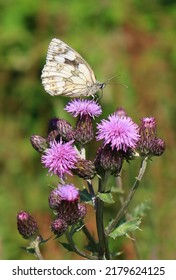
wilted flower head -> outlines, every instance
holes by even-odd
[[[37,235],[38,229],[37,224],[33,217],[28,213],[24,211],[20,211],[17,215],[17,227],[19,232],[23,237],[23,238],[27,239],[32,238],[34,239]]]
[[[88,115],[92,118],[97,117],[100,115],[101,115],[102,111],[100,105],[96,102],[94,100],[80,99],[75,99],[70,102],[69,102],[65,108],[65,110],[74,116],[74,117]]]
[[[75,162],[76,162],[78,157],[77,152],[72,145],[74,141],[66,142],[68,143],[63,143],[61,139],[58,143],[54,141],[50,143],[50,148],[46,149],[44,155],[42,155],[41,160],[45,167],[49,169],[49,173],[52,175],[55,174],[59,176],[62,179],[65,174],[69,174],[72,175],[71,171],[74,167]]]
[[[110,144],[110,145],[112,149],[121,150],[125,152],[129,149],[131,148],[135,148],[140,136],[139,135],[139,130],[137,124],[134,123],[130,117],[120,117],[115,113],[108,117],[108,120],[102,120],[100,124],[98,124],[97,129],[98,129],[97,134],[97,140],[104,140],[104,145]]]

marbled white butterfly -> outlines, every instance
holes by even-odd
[[[53,38],[49,46],[46,59],[46,63],[42,71],[42,83],[46,91],[52,96],[57,95],[72,97],[90,96],[94,96],[97,91],[105,87],[105,83],[102,83],[96,80],[95,76],[93,71],[87,62],[82,58],[80,54],[59,39]]]

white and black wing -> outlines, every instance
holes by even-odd
[[[97,81],[96,80],[94,73],[89,65],[81,56],[81,55],[74,50],[69,46],[60,40],[53,38],[49,46],[46,59],[46,63],[43,69],[41,77],[42,79],[42,83],[46,91],[51,95],[60,95],[72,97],[88,96],[93,95],[100,89],[102,88],[103,84]]]

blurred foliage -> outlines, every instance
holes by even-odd
[[[0,0],[0,32],[1,36],[0,55],[1,74],[0,79],[0,121],[1,127],[0,164],[1,168],[0,207],[1,222],[0,227],[0,259],[30,259],[32,255],[28,255],[19,247],[27,245],[16,230],[16,213],[22,209],[30,212],[38,222],[41,232],[46,239],[50,236],[49,226],[51,218],[51,212],[48,208],[48,202],[49,184],[55,180],[46,176],[46,171],[42,168],[39,155],[31,147],[29,139],[32,134],[40,134],[45,136],[48,121],[51,117],[59,116],[71,121],[63,108],[68,100],[63,97],[52,97],[46,94],[41,84],[40,76],[45,60],[48,45],[51,39],[55,37],[63,40],[81,53],[90,64],[96,73],[98,79],[103,81],[115,75],[119,75],[111,84],[106,86],[101,101],[103,109],[103,116],[110,114],[118,107],[124,107],[132,118],[137,122],[144,116],[155,116],[158,123],[158,134],[167,142],[167,150],[162,157],[153,159],[130,208],[135,209],[137,204],[147,200],[151,201],[150,209],[144,217],[140,226],[143,230],[136,233],[136,243],[141,259],[175,259],[176,255],[176,195],[175,157],[176,153],[175,144],[175,134],[176,128],[175,115],[176,111],[175,102],[176,85],[175,81],[176,63],[176,0],[157,0],[153,1],[127,0],[121,1],[111,0],[65,1],[57,0],[48,1],[20,0]],[[46,259],[61,259],[78,258],[58,246],[58,241],[50,241],[43,247],[43,253]],[[120,236],[119,241],[111,244],[120,251],[124,251],[122,258],[133,259],[137,258],[134,243]],[[129,190],[137,173],[138,161],[125,166],[123,173],[125,189]],[[93,229],[93,223],[92,218],[86,221],[88,226]],[[80,247],[85,243],[83,237],[78,237]],[[93,158],[95,150],[93,145],[89,156]],[[128,89],[116,83],[128,85]],[[107,206],[110,215],[115,214]]]

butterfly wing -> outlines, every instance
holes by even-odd
[[[43,69],[41,77],[42,79],[42,83],[46,91],[51,95],[61,95],[73,97],[86,96],[92,95],[92,88],[94,88],[97,82],[94,74],[91,68],[85,60],[74,50],[69,46],[60,40],[53,38],[49,46],[47,54],[46,63]],[[98,89],[94,91],[98,91],[99,87]]]

